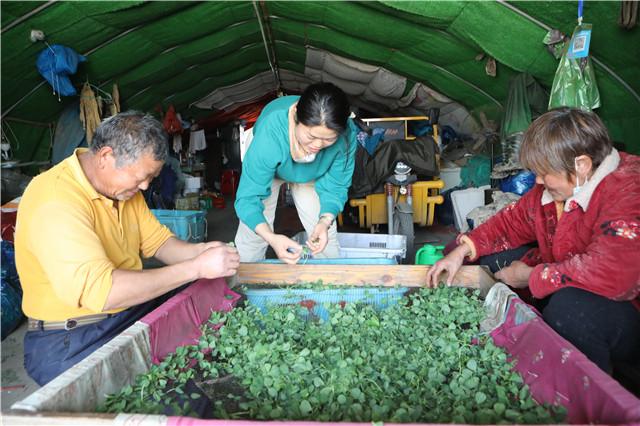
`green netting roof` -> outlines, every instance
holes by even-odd
[[[87,79],[109,92],[114,81],[119,85],[123,107],[151,111],[156,105],[172,103],[180,111],[218,88],[238,83],[271,69],[258,16],[262,19],[266,40],[279,69],[304,74],[307,47],[317,48],[366,64],[381,66],[408,79],[410,86],[418,81],[460,103],[473,113],[483,111],[491,118],[500,119],[507,95],[509,78],[519,73],[527,71],[544,86],[550,88],[558,62],[546,50],[542,42],[548,28],[555,28],[570,36],[576,23],[577,2],[401,1],[353,2],[346,1],[188,2],[91,1],[83,2],[3,2],[1,6],[2,35],[1,104],[3,117],[43,122],[52,122],[72,99],[64,98],[61,103],[35,68],[36,57],[45,45],[29,41],[30,29],[43,30],[49,42],[67,46],[88,57],[72,80],[79,86]],[[617,25],[621,2],[586,1],[583,20],[593,24],[591,47],[602,103],[598,112],[607,123],[615,140],[625,142],[630,151],[640,152],[640,78],[640,29],[624,30]],[[48,146],[35,137],[22,144],[17,156],[22,160],[43,159],[48,156]],[[475,60],[479,53],[494,57],[498,63],[496,78],[485,74],[484,61]],[[191,108],[190,115],[203,115],[211,112]]]

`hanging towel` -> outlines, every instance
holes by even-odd
[[[206,142],[205,133],[203,129],[190,132],[189,152],[194,153],[194,152],[206,149]]]
[[[181,133],[176,133],[178,134],[173,135],[173,149],[175,153],[180,153],[180,152],[182,149],[182,137]]]

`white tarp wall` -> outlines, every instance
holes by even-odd
[[[268,71],[257,75],[243,82],[216,90],[192,104],[198,108],[228,110],[256,100],[269,93],[273,93],[280,89],[287,93],[301,93],[310,83],[321,82],[330,82],[336,84],[349,95],[352,105],[364,109],[380,116],[392,116],[425,115],[430,108],[440,108],[439,125],[450,125],[456,132],[470,135],[481,130],[481,127],[463,106],[430,88],[420,83],[415,84],[404,97],[407,86],[407,79],[379,66],[374,66],[342,57],[319,49],[307,48],[304,74],[283,70],[279,71],[281,87],[279,87],[272,72]]]

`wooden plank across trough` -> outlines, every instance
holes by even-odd
[[[364,285],[391,287],[397,286],[408,287],[427,287],[426,276],[429,266],[421,265],[309,265],[296,264],[294,265],[280,264],[242,263],[239,268],[236,282],[240,284],[263,285],[291,285],[317,282],[320,278],[323,284],[331,285],[366,286]],[[454,278],[454,286],[478,288],[484,296],[495,281],[481,266],[462,266]],[[445,280],[447,276],[440,277]]]

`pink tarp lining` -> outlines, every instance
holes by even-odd
[[[219,278],[214,280],[202,279],[197,281],[170,299],[157,309],[142,318],[141,321],[149,325],[151,351],[153,364],[157,364],[179,346],[196,344],[201,334],[200,325],[208,320],[212,311],[231,311],[241,296],[229,289],[224,279]]]
[[[599,368],[577,349],[553,330],[538,316],[517,326],[516,315],[518,309],[530,309],[519,299],[514,298],[511,302],[506,321],[491,333],[496,345],[505,348],[516,361],[516,370],[520,373],[535,399],[541,403],[559,403],[567,407],[568,423],[596,423],[615,424],[640,422],[640,401]]]
[[[342,422],[330,423],[322,422],[324,423],[305,421],[260,421],[238,420],[228,421],[230,420],[206,420],[183,417],[169,417],[167,426],[223,426],[231,424],[234,426],[257,426],[261,425],[276,426],[314,426],[334,424],[341,426],[371,426],[373,423],[354,423]],[[395,423],[386,423],[385,421],[384,426],[425,426],[422,424],[415,424],[405,423],[401,424]],[[446,423],[441,426],[457,426],[458,424]],[[437,426],[442,424],[430,424],[430,426]]]
[[[557,334],[539,316],[518,325],[518,310],[529,309],[522,301],[514,298],[511,302],[505,323],[491,333],[495,343],[505,349],[516,359],[516,368],[530,388],[532,394],[538,402],[555,403],[559,402],[568,409],[568,423],[600,423],[615,424],[640,422],[640,400],[636,398],[589,360],[573,346]],[[211,311],[229,311],[234,307],[240,296],[229,289],[224,279],[199,280],[172,298],[160,307],[141,320],[150,326],[150,339],[153,362],[158,363],[168,354],[174,351],[177,347],[196,343],[201,334],[200,325],[209,318]],[[229,420],[204,420],[185,417],[169,417],[167,426],[211,426],[229,424]],[[271,425],[306,426],[319,424],[312,422],[267,422]],[[254,426],[266,422],[232,421],[235,426]],[[358,423],[340,423],[341,426],[350,426]]]

